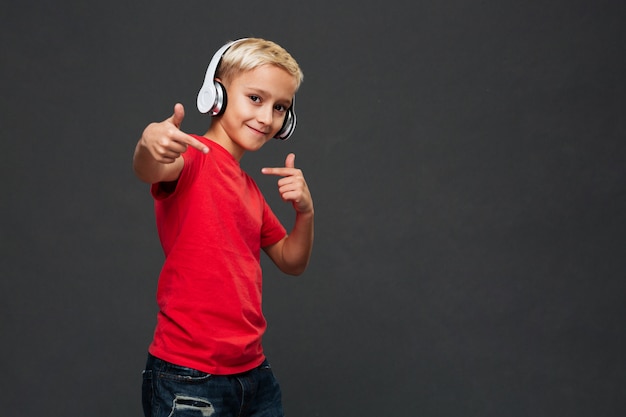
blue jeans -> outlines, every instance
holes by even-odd
[[[193,369],[175,365],[157,358],[149,354],[146,367],[143,373],[142,400],[145,417],[284,417],[280,388],[267,360],[261,366],[244,373],[224,376],[207,374]]]

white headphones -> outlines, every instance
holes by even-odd
[[[242,38],[228,43],[221,47],[214,55],[209,64],[205,77],[204,82],[198,94],[197,103],[198,110],[202,113],[208,113],[212,116],[216,116],[221,114],[225,111],[227,100],[226,89],[219,81],[215,80],[215,74],[225,52],[233,45],[246,39]],[[286,113],[283,125],[274,138],[284,140],[288,139],[293,133],[296,127],[295,102],[295,96],[291,105]]]

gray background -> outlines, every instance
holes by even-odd
[[[269,37],[287,48],[301,64],[306,78],[298,96],[298,130],[288,142],[273,142],[242,160],[287,226],[294,220],[289,207],[279,200],[273,181],[258,174],[261,166],[282,164],[287,153],[295,152],[315,197],[317,239],[311,266],[300,279],[283,276],[265,260],[265,312],[270,324],[264,345],[284,390],[284,404],[288,416],[625,416],[626,287],[625,82],[626,7],[622,1],[326,1],[182,1],[34,2],[4,2],[0,19],[2,164],[0,298],[0,402],[3,416],[139,416],[141,372],[154,325],[156,279],[163,258],[157,238],[148,187],[135,179],[130,166],[135,143],[147,123],[168,118],[176,101],[187,106],[183,130],[203,134],[209,121],[195,109],[195,99],[211,54],[227,40],[247,36]]]

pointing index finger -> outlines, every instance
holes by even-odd
[[[177,141],[184,143],[200,151],[205,154],[209,152],[209,149],[205,144],[191,136],[182,132],[181,131],[182,135],[177,138]]]
[[[270,167],[262,168],[261,173],[268,175],[285,176],[289,176],[294,174],[295,164],[295,153],[289,153],[286,158],[284,167]]]

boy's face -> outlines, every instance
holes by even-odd
[[[211,129],[211,138],[219,143],[232,153],[239,160],[245,151],[254,151],[259,149],[276,134],[282,126],[287,110],[291,105],[296,89],[296,79],[282,68],[272,65],[263,65],[252,70],[240,73],[224,84],[227,91],[227,103],[225,113],[216,120],[216,129]]]

